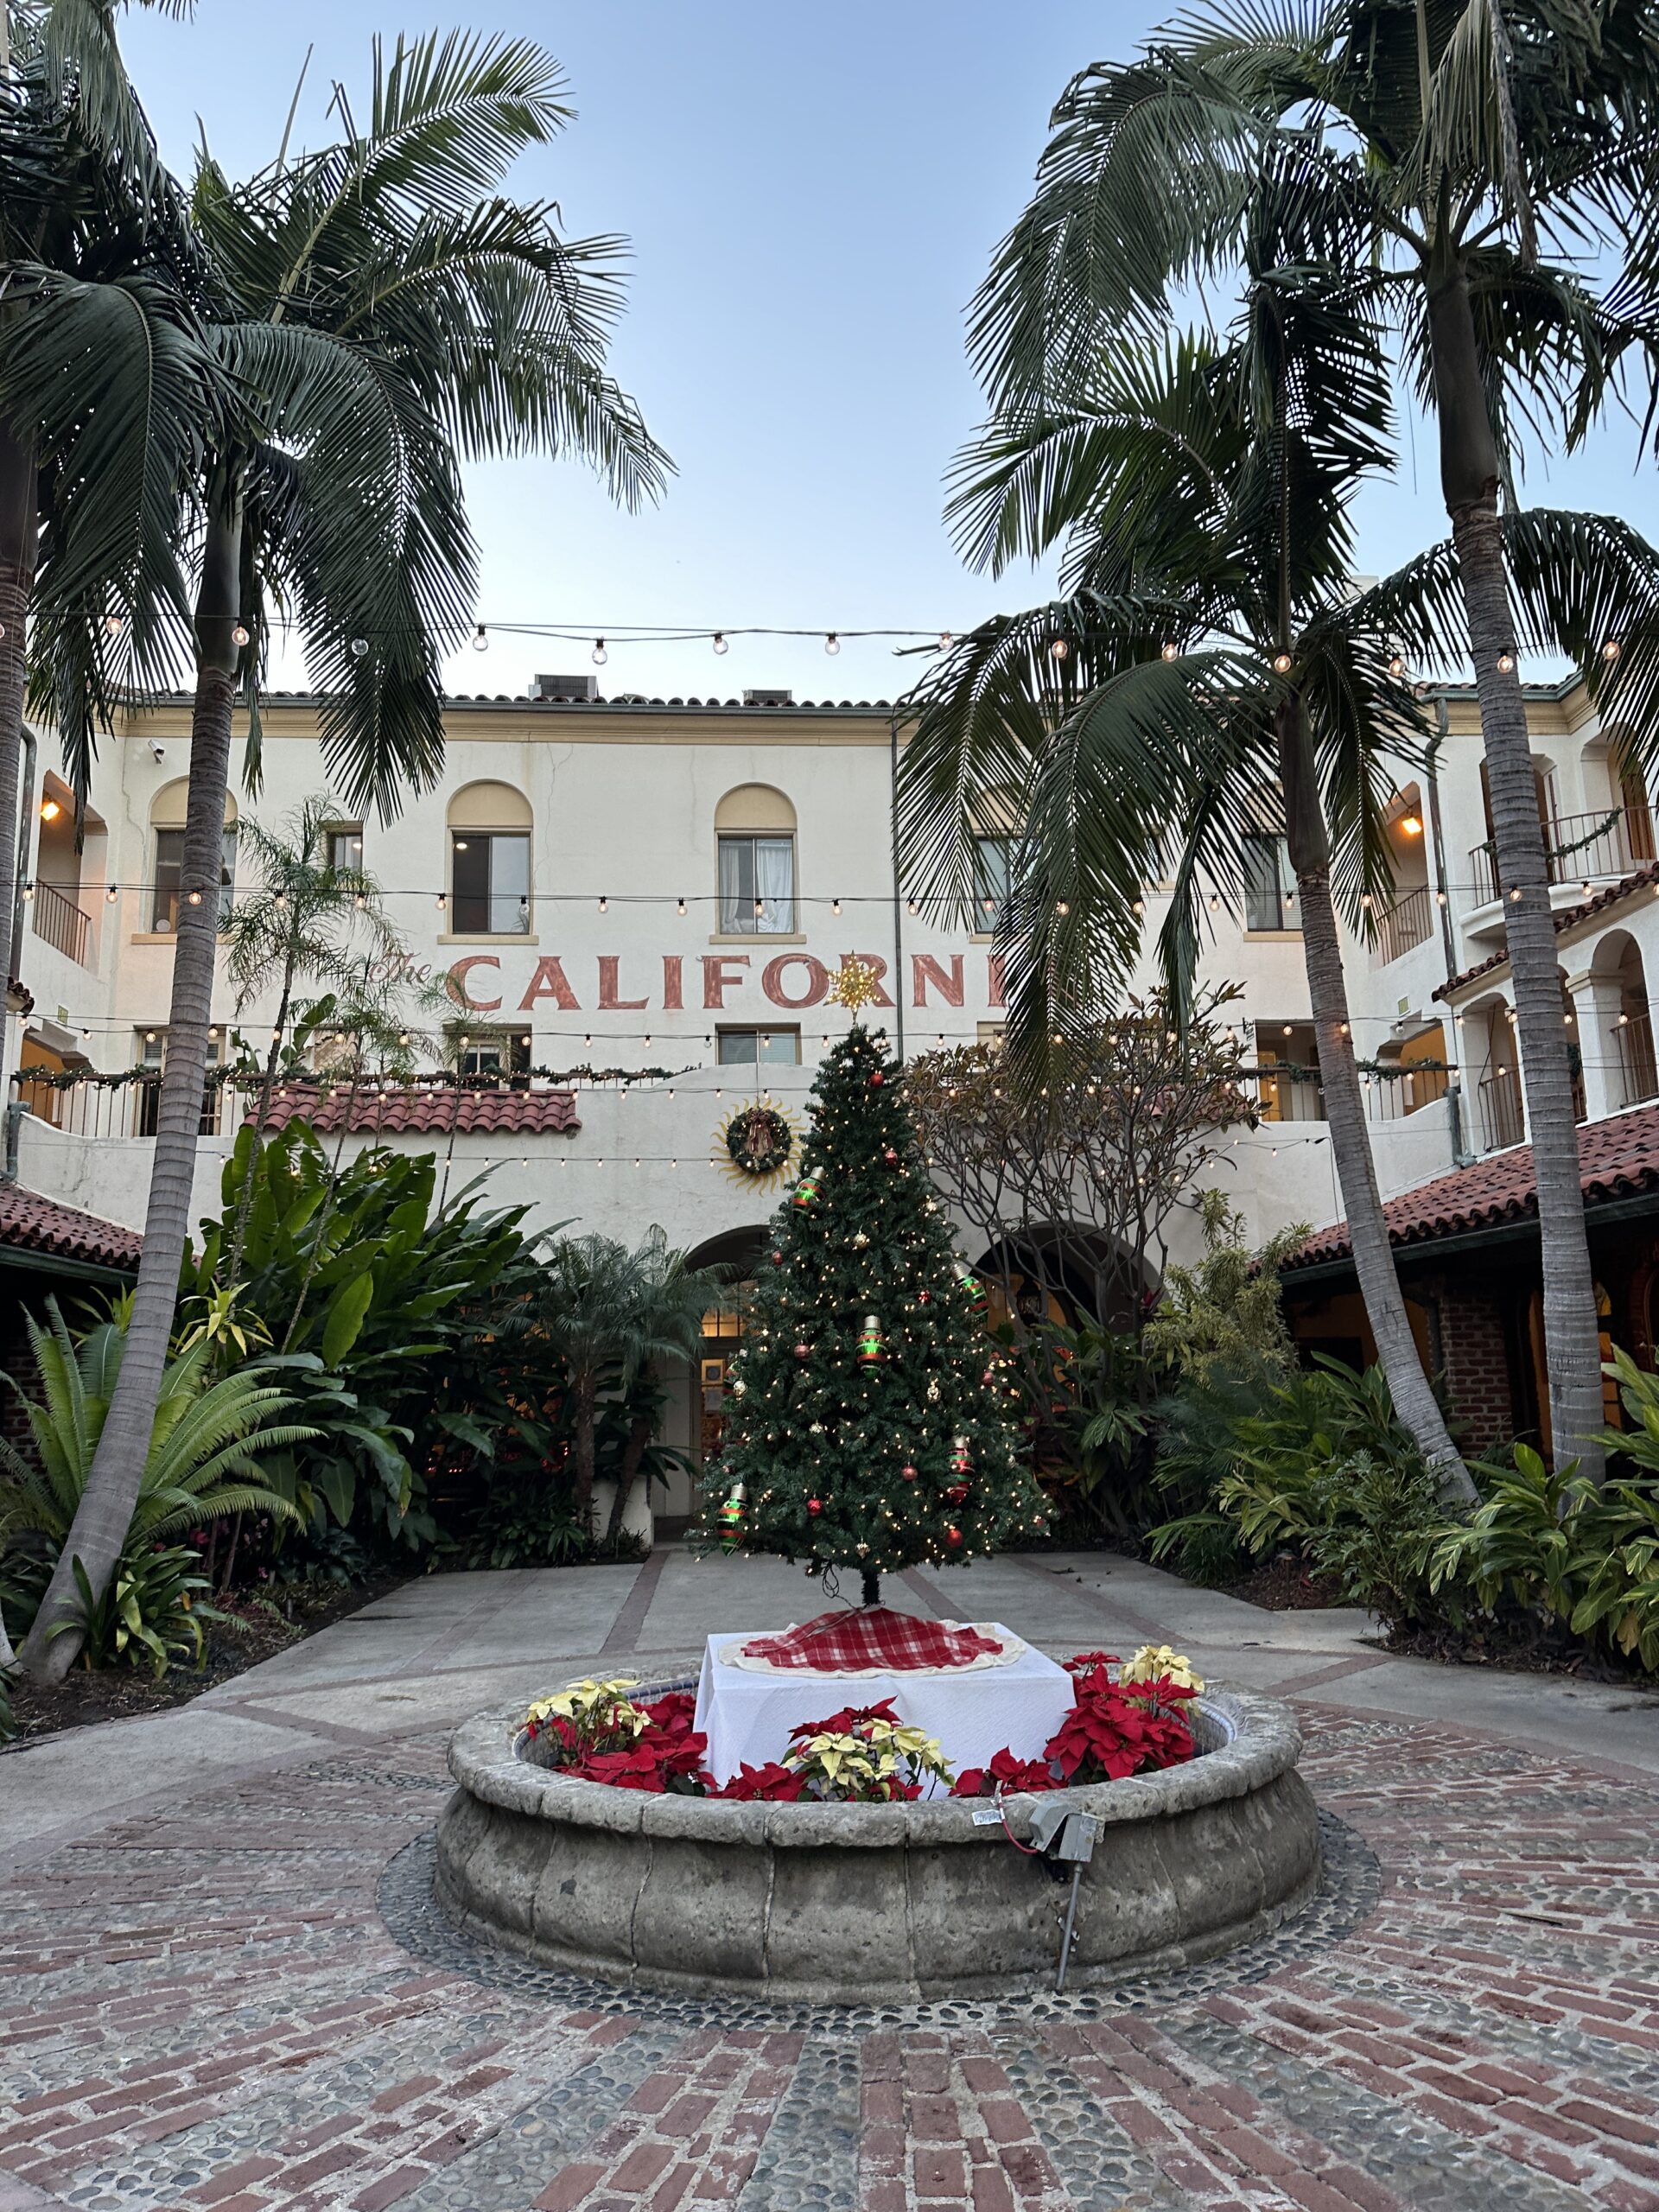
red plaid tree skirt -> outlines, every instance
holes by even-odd
[[[973,1628],[909,1616],[885,1607],[830,1612],[779,1634],[753,1638],[741,1647],[743,1656],[783,1668],[829,1674],[884,1674],[964,1668],[1004,1649],[1000,1641]]]

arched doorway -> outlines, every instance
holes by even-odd
[[[726,1396],[729,1367],[743,1337],[743,1292],[751,1283],[768,1233],[764,1224],[754,1224],[724,1231],[692,1249],[687,1255],[687,1266],[696,1268],[720,1267],[729,1270],[731,1297],[705,1313],[698,1354],[683,1376],[668,1377],[669,1403],[664,1420],[664,1439],[684,1452],[690,1464],[690,1472],[672,1474],[657,1516],[658,1532],[671,1535],[682,1532],[696,1510],[696,1486],[703,1468],[719,1455],[726,1429]]]

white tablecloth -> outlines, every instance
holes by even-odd
[[[748,1641],[760,1630],[709,1637],[699,1681],[695,1726],[708,1737],[707,1767],[720,1783],[730,1779],[743,1764],[757,1766],[782,1758],[792,1727],[824,1718],[848,1706],[863,1707],[891,1698],[899,1718],[938,1738],[953,1771],[985,1765],[1005,1745],[1022,1758],[1036,1758],[1074,1703],[1071,1679],[1059,1665],[1027,1646],[1008,1667],[953,1674],[840,1676],[822,1673],[758,1674],[719,1662],[722,1647]]]

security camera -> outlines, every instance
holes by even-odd
[[[166,747],[161,742],[152,739],[149,743],[149,748],[155,760],[158,763],[163,761],[166,756]]]

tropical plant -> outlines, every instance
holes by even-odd
[[[591,1525],[601,1396],[609,1388],[627,1397],[658,1360],[690,1357],[699,1340],[702,1317],[725,1291],[726,1269],[689,1269],[683,1252],[670,1249],[662,1229],[654,1225],[633,1250],[600,1235],[556,1240],[547,1252],[539,1281],[525,1300],[504,1317],[498,1339],[509,1349],[529,1336],[543,1342],[567,1372],[570,1400],[572,1511],[580,1527]],[[607,1535],[613,1542],[621,1530],[628,1499],[648,1446],[658,1403],[654,1395],[632,1413]]]
[[[294,1510],[260,1479],[266,1457],[306,1441],[313,1431],[280,1418],[293,1402],[274,1382],[248,1368],[210,1382],[208,1341],[200,1338],[168,1363],[123,1552],[155,1545],[224,1516],[251,1510],[292,1519]],[[41,1395],[22,1400],[35,1455],[33,1463],[0,1437],[0,1532],[14,1543],[20,1536],[54,1557],[67,1541],[86,1487],[127,1346],[127,1333],[115,1319],[98,1322],[77,1339],[50,1299],[46,1326],[24,1315]]]
[[[277,979],[277,1003],[263,1065],[252,1127],[257,1138],[265,1128],[288,1036],[296,986],[302,982],[327,994],[351,995],[359,977],[400,951],[403,941],[383,913],[378,883],[360,868],[340,865],[334,855],[332,825],[339,819],[339,805],[325,796],[307,798],[275,832],[248,816],[240,824],[238,850],[257,868],[257,880],[239,890],[220,930],[228,947],[227,969],[239,1014]],[[226,1287],[234,1288],[238,1279],[255,1179],[249,1170],[226,1265]],[[318,1020],[315,1013],[303,1026],[307,1044]]]
[[[235,698],[239,687],[250,703],[251,773],[258,772],[257,694],[273,600],[291,610],[306,637],[330,777],[348,799],[396,812],[403,784],[429,785],[442,757],[442,647],[469,626],[476,564],[460,477],[461,460],[542,448],[587,456],[628,505],[661,484],[666,461],[603,367],[616,301],[613,239],[563,240],[545,206],[515,203],[499,188],[510,162],[567,121],[557,67],[531,42],[457,34],[374,49],[372,103],[360,130],[342,88],[333,102],[346,127],[340,143],[275,163],[238,188],[205,152],[198,166],[193,213],[213,266],[215,346],[246,400],[237,418],[204,442],[194,501],[201,549],[193,625],[196,683],[169,1027],[129,1358],[71,1547],[101,1589],[130,1516],[136,1450],[147,1430],[165,1358],[185,1247],[214,969],[220,845]],[[26,1656],[41,1672],[60,1673],[73,1657],[73,1638],[50,1633],[69,1606],[67,1569],[48,1593]]]
[[[1263,158],[1294,161],[1317,177],[1329,240],[1282,275],[1288,293],[1338,272],[1363,271],[1372,312],[1391,322],[1402,376],[1434,411],[1465,650],[1475,662],[1542,1233],[1545,1331],[1552,1430],[1559,1450],[1580,1446],[1592,1474],[1601,1465],[1598,1333],[1551,912],[1548,855],[1537,808],[1501,500],[1510,508],[1523,434],[1549,424],[1581,437],[1632,353],[1659,394],[1651,276],[1659,179],[1659,54],[1649,0],[1294,0],[1285,7],[1220,0],[1160,31],[1133,61],[1083,71],[1061,98],[1030,207],[1001,245],[976,304],[973,343],[1001,410],[1077,387],[1103,340],[1164,323],[1173,298],[1229,280],[1248,247]],[[1584,579],[1608,533],[1594,517],[1561,517],[1553,569],[1567,597],[1595,607],[1607,626],[1580,661],[1593,685],[1621,683],[1618,596]],[[1655,723],[1638,701],[1625,715],[1650,755]]]
[[[200,1573],[200,1554],[189,1547],[139,1544],[124,1550],[102,1596],[95,1596],[79,1559],[71,1561],[78,1603],[74,1618],[55,1632],[77,1635],[81,1662],[90,1672],[124,1662],[135,1667],[148,1665],[158,1679],[177,1658],[188,1660],[199,1669],[206,1660],[205,1623],[232,1623],[236,1618],[213,1606],[207,1598],[211,1580]]]
[[[490,1465],[507,1434],[536,1436],[537,1415],[525,1402],[489,1387],[494,1355],[476,1340],[490,1335],[498,1313],[530,1296],[540,1278],[536,1244],[522,1230],[526,1207],[485,1210],[476,1187],[435,1212],[435,1160],[370,1148],[342,1167],[304,1122],[296,1118],[258,1147],[247,1126],[223,1173],[221,1217],[203,1222],[200,1248],[181,1307],[187,1325],[218,1297],[219,1272],[251,1183],[238,1315],[257,1321],[276,1346],[240,1370],[289,1392],[312,1433],[269,1463],[269,1475],[315,1538],[333,1522],[405,1549],[427,1547],[438,1533],[427,1501],[428,1476],[451,1450]]]
[[[952,508],[966,550],[983,564],[1065,545],[1066,601],[982,627],[945,657],[917,690],[918,733],[900,768],[899,819],[909,876],[960,900],[985,789],[1007,792],[1024,830],[1018,889],[1003,914],[1014,1039],[1029,1070],[1044,1070],[1051,1039],[1084,1023],[1137,955],[1147,882],[1172,886],[1158,947],[1173,1003],[1185,1011],[1208,910],[1243,897],[1250,841],[1283,830],[1289,848],[1329,1129],[1371,1331],[1396,1402],[1451,1496],[1474,1495],[1417,1356],[1389,1247],[1355,1057],[1337,918],[1339,906],[1357,928],[1392,887],[1381,818],[1402,763],[1421,753],[1421,720],[1374,623],[1351,607],[1352,499],[1390,459],[1387,381],[1366,272],[1319,273],[1337,255],[1341,226],[1317,158],[1271,143],[1254,168],[1240,219],[1241,306],[1227,339],[1115,336],[1058,391],[1055,377],[1001,393],[998,416],[958,461]]]

